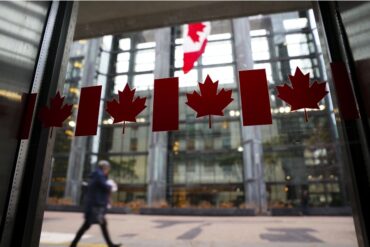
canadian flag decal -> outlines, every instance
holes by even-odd
[[[207,37],[210,33],[210,22],[200,22],[198,23],[193,23],[185,25],[184,30],[184,41],[183,46],[184,56],[183,58],[184,60],[183,71],[185,75],[188,72],[193,68],[194,64],[204,52],[207,42]]]

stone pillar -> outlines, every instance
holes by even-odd
[[[70,198],[74,204],[80,204],[82,181],[83,172],[84,168],[88,137],[83,136],[81,137],[74,137],[71,143],[70,155],[69,155],[65,194],[65,198]],[[84,62],[84,68],[82,77],[80,85],[80,88],[94,85],[95,81],[94,79],[96,72],[96,59],[98,58],[101,39],[94,39],[89,41],[86,50]]]
[[[153,206],[155,203],[166,199],[166,176],[168,148],[168,136],[167,132],[153,132],[149,131],[150,135],[150,138],[147,173],[147,202],[149,206]],[[155,31],[155,37],[156,46],[155,55],[155,62],[154,77],[157,79],[170,77],[170,56],[171,34],[171,28],[162,28]],[[150,111],[152,116],[153,97]]]
[[[264,179],[264,173],[262,161],[262,156],[261,129],[257,126],[249,126],[247,127],[241,126],[242,137],[244,178],[244,182],[245,204],[254,206],[258,213],[265,213],[267,209],[267,204],[266,191]],[[233,25],[235,48],[235,56],[237,71],[242,70],[253,69],[253,62],[251,44],[249,18],[239,18],[233,20]],[[241,101],[239,97],[239,106]],[[239,87],[239,83],[237,83],[237,87]]]

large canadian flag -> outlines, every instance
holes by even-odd
[[[183,48],[184,54],[183,61],[184,59],[183,69],[184,75],[188,72],[193,68],[194,64],[204,52],[207,42],[207,37],[210,33],[211,25],[210,27],[210,22],[200,22],[198,23],[193,23],[185,25],[184,30],[184,39]]]

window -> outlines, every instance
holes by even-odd
[[[114,94],[117,94],[118,90],[122,90],[127,83],[130,83],[130,86],[136,88],[137,91],[147,90],[153,88],[154,76],[153,74],[155,62],[155,43],[154,36],[155,30],[148,30],[141,32],[118,36],[115,36],[113,43],[116,45],[112,48],[117,50],[114,80]]]

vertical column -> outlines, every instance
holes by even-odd
[[[65,198],[70,198],[74,204],[79,204],[81,201],[81,192],[82,178],[85,161],[86,152],[88,136],[80,136],[78,137],[74,137],[72,141],[71,146],[68,163],[67,177],[66,181],[67,181],[65,192]],[[80,87],[85,87],[94,85],[94,79],[96,67],[96,59],[98,56],[101,39],[94,39],[89,41],[86,52],[86,55],[84,63],[84,70],[81,81]]]
[[[153,206],[155,203],[166,199],[166,181],[167,159],[168,132],[150,132],[150,138],[147,173],[147,202],[149,206]],[[156,48],[155,66],[154,75],[156,79],[165,78],[169,77],[170,67],[170,55],[171,33],[171,28],[162,28],[157,30],[155,34]],[[153,113],[153,104],[152,102],[150,112]]]
[[[249,205],[253,205],[257,211],[261,213],[266,211],[267,209],[266,191],[264,179],[262,159],[261,129],[257,126],[241,126],[243,153],[243,162],[245,203]],[[233,24],[235,48],[235,58],[238,72],[240,70],[253,69],[253,64],[250,33],[250,27],[248,18],[239,18],[233,20]],[[239,96],[239,106],[241,102],[240,95]],[[237,83],[237,84],[239,88],[239,83]]]

